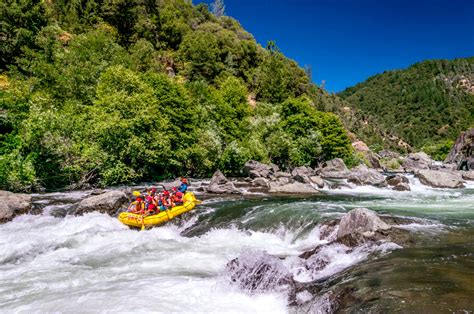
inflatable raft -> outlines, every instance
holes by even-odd
[[[183,204],[174,207],[154,215],[145,216],[128,212],[121,212],[118,218],[123,224],[133,227],[141,228],[143,231],[145,228],[158,225],[168,221],[180,215],[193,209],[197,204],[201,203],[201,201],[197,200],[192,192],[186,192],[183,197]]]

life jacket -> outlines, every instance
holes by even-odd
[[[179,191],[182,193],[185,193],[187,191],[188,185],[186,183],[182,182],[178,190]]]

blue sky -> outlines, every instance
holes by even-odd
[[[287,56],[295,60],[302,66],[310,64],[313,72],[313,81],[319,85],[324,79],[327,90],[337,92],[364,80],[370,76],[387,70],[404,68],[416,62],[428,59],[449,59],[474,56],[474,0],[340,0],[224,0],[226,8],[226,15],[237,18],[246,30],[253,34],[258,42],[264,46],[268,40],[275,40],[281,51]],[[212,3],[212,0],[200,1],[194,0],[195,4],[201,2]]]

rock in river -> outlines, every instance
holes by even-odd
[[[31,196],[27,194],[17,194],[7,191],[0,191],[0,222],[6,222],[12,220],[15,216],[27,213],[31,208]]]
[[[75,211],[75,215],[81,215],[88,212],[98,211],[103,213],[107,213],[114,216],[118,209],[127,205],[129,201],[129,199],[124,191],[118,190],[114,191],[110,191],[99,195],[89,197],[81,201],[78,205]]]
[[[464,186],[461,174],[457,172],[453,172],[432,170],[421,170],[417,172],[418,179],[419,177],[421,183],[432,187],[439,188],[463,188]]]

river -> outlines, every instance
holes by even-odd
[[[474,308],[474,184],[462,190],[431,189],[421,185],[416,179],[410,177],[412,192],[401,192],[369,187],[359,187],[324,191],[324,195],[308,197],[278,197],[256,194],[227,197],[210,197],[193,211],[163,226],[140,232],[126,228],[116,218],[94,212],[81,216],[64,215],[73,203],[88,194],[83,191],[34,195],[35,207],[44,207],[41,214],[20,216],[0,227],[0,312],[64,312],[73,313],[104,312],[269,312],[274,313],[331,312],[330,292],[337,289],[349,291],[355,300],[344,304],[343,311],[403,312],[472,312]],[[320,244],[320,222],[337,218],[355,207],[366,207],[380,214],[411,218],[412,222],[401,227],[411,230],[415,241],[406,247],[388,243],[375,250],[361,247],[348,251],[332,245],[325,251],[329,264],[320,271],[303,271],[295,266],[296,256]],[[289,306],[284,291],[251,293],[230,283],[224,267],[233,258],[260,251],[279,256],[299,280],[326,278],[316,292],[302,297],[304,302],[296,306]]]

